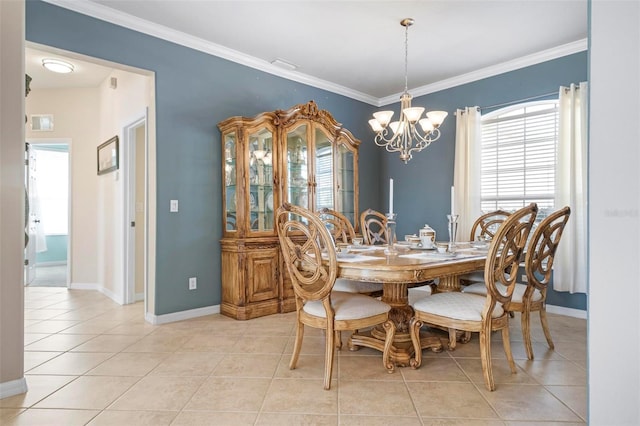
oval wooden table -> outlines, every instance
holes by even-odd
[[[458,276],[464,274],[484,269],[487,252],[470,249],[463,249],[454,257],[444,256],[431,251],[401,250],[397,255],[385,255],[384,246],[380,246],[380,250],[358,252],[358,257],[347,259],[338,258],[338,277],[352,280],[383,283],[383,294],[381,300],[391,306],[390,318],[395,322],[397,328],[391,353],[391,359],[399,366],[408,366],[414,351],[409,332],[409,324],[413,316],[413,310],[408,301],[409,285],[439,279],[437,291],[460,291]],[[373,327],[370,331],[354,333],[349,342],[350,348],[354,350],[361,346],[373,348],[382,351],[384,347],[385,330]],[[443,350],[439,337],[426,335],[421,336],[421,347],[431,349],[437,352]]]

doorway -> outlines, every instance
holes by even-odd
[[[124,138],[124,150],[126,154],[123,158],[125,167],[125,187],[124,196],[125,215],[124,251],[124,263],[125,303],[133,303],[138,301],[145,300],[147,285],[146,255],[147,251],[147,178],[147,110],[143,116],[125,127],[123,132]]]
[[[26,144],[25,176],[27,192],[27,199],[25,212],[28,222],[25,252],[25,286],[38,287],[68,287],[71,267],[69,247],[71,224],[70,207],[71,203],[70,186],[70,139],[49,140],[40,140],[34,139]]]

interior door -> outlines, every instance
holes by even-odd
[[[29,285],[35,279],[36,249],[36,233],[39,220],[35,213],[33,206],[35,206],[36,152],[28,143],[26,143],[25,158],[25,217],[26,228],[25,243],[25,285]]]

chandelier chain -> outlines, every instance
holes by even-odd
[[[408,92],[408,35],[409,25],[406,25],[405,28],[405,84],[404,93]]]

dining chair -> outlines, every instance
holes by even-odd
[[[488,240],[492,239],[499,227],[512,213],[502,210],[494,210],[496,211],[489,212],[478,217],[472,226],[469,241],[476,241],[479,237]]]
[[[521,326],[525,348],[529,359],[534,360],[533,348],[531,340],[530,321],[531,312],[538,311],[543,331],[550,349],[555,349],[548,325],[546,314],[546,301],[547,287],[551,278],[554,257],[566,224],[571,214],[570,208],[567,206],[554,212],[541,221],[535,229],[527,247],[525,258],[525,268],[527,279],[527,284],[516,283],[509,307],[509,312],[521,312]],[[486,287],[481,282],[467,287],[462,292],[486,296]]]
[[[351,244],[356,234],[353,226],[347,217],[341,213],[332,209],[324,207],[320,209],[316,212],[328,229],[336,244]],[[333,288],[336,291],[342,291],[354,293],[362,293],[371,296],[378,296],[382,295],[383,285],[379,283],[365,282],[340,278],[337,278]]]
[[[410,360],[410,365],[414,368],[420,367],[422,360],[419,335],[421,326],[425,324],[447,329],[449,333],[449,349],[454,351],[456,344],[456,330],[479,333],[480,354],[485,385],[488,390],[493,391],[495,386],[492,370],[491,349],[491,335],[493,331],[501,330],[504,350],[512,372],[516,374],[516,368],[511,350],[509,335],[509,305],[514,291],[521,257],[538,210],[537,205],[534,203],[513,213],[500,226],[490,244],[484,271],[487,293],[486,298],[463,292],[449,292],[439,293],[420,299],[412,304],[415,314],[410,326],[410,332],[416,356]]]
[[[372,209],[367,209],[360,214],[360,226],[364,241],[365,244],[372,245],[378,245],[387,244],[388,240],[387,236],[386,227],[387,220],[386,216],[382,213]]]
[[[332,238],[324,223],[314,212],[285,202],[276,210],[275,223],[283,258],[293,285],[296,305],[296,334],[293,352],[289,365],[290,369],[295,369],[302,345],[305,325],[311,327],[325,329],[325,356],[324,389],[330,390],[335,350],[335,339],[340,331],[361,329],[375,326],[381,324],[385,331],[385,342],[382,359],[383,366],[391,373],[396,368],[390,360],[390,353],[396,327],[389,317],[390,306],[382,301],[362,294],[332,291],[337,275],[337,255]]]
[[[317,210],[317,214],[322,220],[332,236],[335,243],[351,244],[353,239],[356,235],[354,228],[348,218],[338,211],[326,207]]]
[[[471,242],[480,240],[489,242],[492,239],[500,225],[508,218],[511,213],[503,210],[496,210],[483,214],[477,218],[471,228],[469,240]],[[459,278],[461,285],[465,286],[484,282],[484,273],[481,271],[477,271],[461,275]]]

